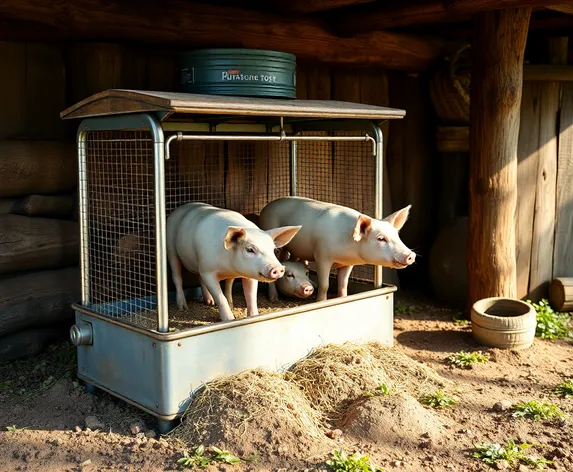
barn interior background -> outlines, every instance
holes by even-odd
[[[402,231],[403,241],[421,255],[415,266],[400,272],[386,271],[386,280],[403,288],[429,291],[439,299],[465,306],[467,290],[466,261],[468,230],[469,119],[472,26],[470,16],[496,7],[490,2],[423,2],[412,0],[398,2],[327,0],[243,2],[243,9],[232,8],[229,0],[202,3],[177,0],[109,3],[102,0],[58,1],[27,0],[0,4],[0,253],[0,358],[9,359],[33,353],[57,337],[66,335],[73,318],[70,303],[79,299],[75,134],[78,123],[61,121],[59,112],[98,91],[114,88],[179,91],[178,61],[182,51],[200,47],[240,47],[282,50],[297,55],[297,98],[343,100],[406,109],[406,118],[386,125],[385,214],[412,203],[411,218]],[[513,7],[533,6],[525,55],[524,80],[518,148],[516,238],[517,297],[543,297],[551,277],[573,275],[573,251],[568,250],[573,226],[573,72],[569,34],[573,25],[573,6],[551,6],[545,1],[501,2]]]

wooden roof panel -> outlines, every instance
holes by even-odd
[[[69,119],[143,112],[162,112],[184,114],[221,115],[273,117],[316,118],[371,119],[375,120],[398,119],[405,117],[404,110],[348,102],[304,100],[272,99],[163,92],[112,89],[91,96],[61,112],[61,119]]]

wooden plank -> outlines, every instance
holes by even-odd
[[[500,296],[516,298],[516,263],[515,220],[517,193],[517,152],[519,132],[519,118],[523,79],[523,60],[531,9],[524,9],[512,9],[478,14],[475,18],[475,36],[473,44],[470,141],[469,196],[470,194],[467,261],[468,267],[468,308],[481,298]]]
[[[307,100],[275,99],[259,99],[248,97],[157,92],[156,91],[108,90],[90,97],[64,110],[60,115],[65,118],[74,118],[132,112],[144,110],[151,111],[170,111],[187,114],[204,114],[254,116],[275,116],[309,118],[369,119],[382,121],[388,119],[402,119],[406,111],[396,109],[344,102]],[[98,107],[94,113],[92,107]]]
[[[227,144],[227,169],[225,190],[226,196],[226,205],[228,209],[242,213],[248,206],[248,196],[252,190],[253,182],[253,177],[252,172],[254,156],[254,148],[252,143],[245,142],[229,141]]]
[[[26,43],[0,42],[0,70],[9,72],[0,74],[0,139],[12,138],[24,135],[26,128]]]
[[[224,142],[205,142],[205,190],[210,197],[210,201],[214,202],[213,204],[217,206],[226,207],[225,192],[225,165]]]
[[[551,5],[547,6],[548,9],[556,11],[567,14],[569,14],[573,15],[573,5],[564,4],[561,4],[557,5]]]
[[[573,81],[573,66],[563,65],[526,65],[524,68],[524,81],[556,81],[569,82]]]
[[[408,221],[401,231],[401,238],[408,246],[422,255],[416,265],[398,273],[402,281],[410,280],[422,283],[426,279],[428,259],[422,256],[429,255],[435,221],[433,216],[436,188],[434,175],[436,167],[435,141],[432,128],[427,124],[432,122],[433,111],[428,92],[428,83],[424,78],[408,76],[403,81],[407,117],[403,122],[404,126],[402,164],[403,168],[402,193],[403,202],[399,204],[392,201],[395,211],[412,203],[412,207]],[[390,139],[394,139],[391,133]]]
[[[297,191],[298,195],[329,202],[332,198],[332,163],[333,155],[332,150],[333,146],[331,142],[309,141],[298,142]],[[311,100],[331,100],[331,70],[323,64],[314,63],[306,65],[306,90],[307,98]],[[316,135],[328,136],[328,132],[312,132]]]
[[[136,90],[143,90],[147,88],[147,48],[142,46],[131,45],[129,47],[124,45],[121,65],[121,87]]]
[[[360,102],[371,105],[388,106],[389,102],[388,78],[385,70],[366,70],[360,72]],[[374,215],[375,201],[375,163],[373,158],[368,161],[368,167],[363,171],[364,179],[362,185],[362,197],[364,210],[365,214]],[[386,162],[384,162],[383,201],[383,214],[386,215],[392,213],[392,207],[386,167]],[[389,124],[387,121],[381,126],[384,139],[384,155],[386,154]]]
[[[172,92],[176,91],[178,81],[178,77],[176,73],[177,67],[175,54],[171,51],[166,51],[153,51],[147,56],[146,89],[148,90]]]
[[[7,20],[35,23],[38,28],[48,27],[61,32],[69,40],[92,40],[98,38],[103,41],[120,41],[175,45],[179,47],[238,47],[277,50],[293,53],[298,57],[330,63],[354,63],[383,64],[387,67],[402,70],[422,70],[430,66],[441,53],[442,40],[416,37],[410,34],[386,31],[376,31],[369,35],[352,38],[341,38],[332,33],[322,21],[310,17],[290,18],[283,15],[260,13],[243,9],[177,0],[165,0],[160,3],[147,1],[143,8],[140,2],[110,2],[106,0],[30,0],[23,2],[16,0],[4,0],[0,5],[0,16]]]
[[[65,135],[65,124],[60,117],[60,112],[66,107],[66,79],[63,47],[57,44],[37,43],[28,43],[27,47],[26,64],[26,135],[33,139],[59,139]]]
[[[76,103],[99,92],[121,87],[122,69],[122,47],[115,43],[77,43],[70,46],[67,53],[68,81],[71,101]]]
[[[296,99],[308,99],[307,86],[307,74],[308,64],[303,62],[301,63],[297,63],[296,68]]]
[[[388,76],[385,70],[369,70],[367,71],[361,71],[360,84],[361,103],[382,106],[389,106],[389,85]],[[389,137],[389,122],[385,122],[381,127],[383,135],[383,150],[384,154],[383,171],[383,217],[392,213],[394,208],[392,204],[386,156]],[[363,179],[362,188],[363,205],[367,214],[374,215],[375,201],[374,203],[375,191],[375,183],[374,178]],[[397,271],[390,268],[383,268],[383,278],[384,282],[399,286],[399,277]],[[372,159],[372,165],[368,169],[367,175],[374,177],[375,173],[374,159]]]
[[[571,247],[571,239],[573,232],[573,113],[573,84],[562,84],[562,97],[560,119],[556,198],[556,211],[555,240],[553,277],[573,276],[573,251]]]
[[[524,83],[521,106],[520,127],[518,146],[518,161],[517,176],[518,190],[516,220],[516,293],[518,298],[522,299],[529,295],[529,282],[531,262],[531,254],[535,208],[535,200],[537,180],[537,172],[539,164],[539,118],[541,94],[541,85],[536,83]]]
[[[271,158],[269,142],[253,142],[254,152],[253,185],[249,196],[250,200],[244,210],[245,213],[255,213],[259,214],[261,209],[268,203],[268,184],[267,180],[269,173],[269,161]]]
[[[179,143],[179,155],[177,156],[178,170],[175,176],[171,175],[171,183],[168,184],[169,188],[182,200],[177,202],[177,206],[181,205],[189,201],[202,202],[212,204],[217,204],[211,201],[211,197],[208,193],[204,186],[205,178],[205,143],[200,141],[184,141]]]
[[[406,121],[401,119],[400,123],[391,120],[389,127],[389,133],[391,137],[387,142],[386,162],[389,185],[391,196],[391,200],[395,208],[400,208],[405,206],[404,184],[404,170],[403,166],[406,142]],[[389,83],[390,103],[392,107],[400,106],[401,107],[405,106],[406,98],[406,90],[403,85],[405,78],[405,74],[398,72],[394,72],[390,71],[388,75],[389,79]]]
[[[361,171],[357,172],[356,165],[356,160],[354,156],[356,152],[356,144],[347,142],[333,142],[333,165],[332,202],[352,208],[363,213],[364,209],[361,187]],[[334,100],[353,102],[360,102],[360,72],[350,69],[339,69],[334,71],[332,79],[332,96]],[[348,135],[348,132],[335,132],[334,135]]]
[[[469,152],[469,127],[465,126],[438,126],[436,135],[438,151],[444,153],[465,153]]]
[[[548,287],[553,275],[553,262],[555,230],[556,203],[558,135],[558,124],[557,120],[560,104],[561,83],[557,82],[544,82],[541,86],[540,127],[539,146],[539,163],[537,173],[537,178],[534,225],[533,229],[531,266],[529,286],[530,298],[535,301],[547,296]],[[547,39],[548,58],[551,63],[561,63],[567,61],[567,41],[557,37]]]

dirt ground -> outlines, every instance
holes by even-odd
[[[564,471],[573,470],[573,439],[570,422],[547,423],[516,419],[508,411],[492,411],[495,402],[543,399],[558,403],[567,414],[573,413],[572,399],[559,399],[547,391],[573,373],[573,345],[567,341],[545,341],[536,339],[531,348],[520,352],[485,349],[473,342],[470,327],[453,322],[455,312],[401,292],[397,297],[397,309],[394,332],[396,349],[432,367],[442,376],[454,381],[460,390],[458,403],[450,409],[432,410],[435,420],[425,418],[421,410],[418,428],[425,428],[429,420],[439,423],[443,431],[439,434],[429,431],[413,437],[411,442],[374,441],[353,433],[357,429],[370,429],[375,422],[381,428],[392,428],[375,417],[377,405],[364,405],[352,413],[361,419],[352,428],[339,425],[343,437],[331,443],[350,452],[357,449],[371,456],[373,462],[389,471],[471,471],[493,470],[470,455],[476,442],[505,442],[510,439],[541,445],[535,452],[555,461],[549,468]],[[156,437],[152,418],[104,393],[87,394],[74,378],[75,350],[66,342],[61,342],[39,356],[0,367],[0,471],[159,471],[178,470],[177,460],[182,456],[182,446],[171,438]],[[257,471],[276,470],[328,470],[325,456],[306,459],[305,463],[290,463],[287,456],[280,468],[268,465],[263,456],[256,462],[230,466],[213,466],[209,470]],[[463,349],[489,351],[492,361],[469,370],[451,369],[445,362],[446,356]],[[296,438],[292,438],[288,447],[296,447]]]

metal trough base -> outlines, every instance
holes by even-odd
[[[129,326],[76,305],[76,323],[90,323],[92,332],[92,344],[78,346],[78,376],[84,381],[128,402],[159,419],[161,424],[181,416],[189,404],[195,391],[204,384],[219,376],[235,374],[248,369],[262,367],[277,371],[284,370],[319,346],[331,343],[378,341],[386,345],[393,345],[393,293],[397,287],[388,284],[376,290],[363,285],[358,294],[354,285],[354,294],[344,298],[337,298],[246,319],[223,322],[174,333],[160,333]]]

